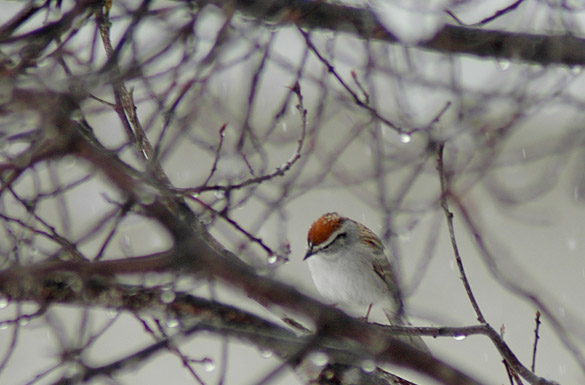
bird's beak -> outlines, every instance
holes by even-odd
[[[309,245],[309,247],[304,258],[302,259],[304,260],[308,259],[310,257],[314,254],[312,245]]]

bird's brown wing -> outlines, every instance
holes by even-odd
[[[360,236],[363,241],[371,245],[375,251],[372,260],[372,266],[374,271],[384,282],[389,289],[393,297],[395,309],[396,320],[403,316],[403,304],[401,292],[392,267],[386,256],[384,247],[379,238],[370,230],[364,226],[360,226]]]
[[[395,308],[396,318],[400,318],[404,312],[401,292],[397,282],[396,277],[390,264],[384,253],[376,255],[373,259],[373,268],[376,274],[385,282],[391,293],[393,297]]]

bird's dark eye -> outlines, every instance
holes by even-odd
[[[347,233],[344,232],[337,235],[332,242],[331,242],[326,246],[322,249],[326,249],[328,248],[339,240],[341,239],[345,239],[347,237]]]

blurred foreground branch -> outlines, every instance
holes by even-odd
[[[539,64],[561,64],[572,66],[585,64],[585,40],[568,34],[562,35],[541,35],[525,33],[517,33],[446,24],[432,39],[417,44],[421,48],[443,53],[462,54],[499,59],[516,60]],[[237,0],[230,1],[218,0],[202,0],[197,2],[202,6],[210,4],[225,8],[235,7],[238,11],[262,21],[285,24],[292,23],[310,30],[325,30],[348,33],[364,39],[378,40],[393,43],[400,43],[397,38],[383,27],[369,9],[357,8],[322,1],[286,0],[255,0],[251,1]]]
[[[91,291],[97,286],[91,276],[103,266],[109,277],[121,273],[143,272],[149,269],[159,270],[163,269],[218,278],[230,285],[240,288],[260,303],[278,305],[311,318],[315,323],[317,332],[312,342],[321,347],[320,341],[332,339],[346,340],[343,351],[379,362],[386,362],[410,368],[446,384],[479,385],[477,381],[428,354],[424,353],[368,324],[352,319],[341,312],[303,295],[290,286],[259,275],[236,259],[233,255],[217,248],[218,242],[209,242],[210,237],[191,212],[180,200],[169,195],[165,185],[147,177],[142,177],[122,162],[116,156],[85,137],[78,124],[69,118],[76,109],[76,105],[67,94],[43,94],[49,104],[53,119],[47,120],[41,134],[45,140],[43,148],[34,148],[23,154],[11,164],[0,165],[3,188],[9,188],[18,176],[20,168],[15,168],[14,163],[29,167],[41,161],[68,154],[84,159],[98,169],[146,216],[156,220],[170,233],[174,243],[173,251],[145,258],[152,263],[144,263],[143,258],[77,263],[48,261],[38,266],[40,276],[46,276],[47,272],[56,270],[66,274],[77,274],[70,270],[77,270],[85,273],[74,287],[81,291],[88,284]],[[43,304],[42,293],[53,293],[54,285],[46,288],[34,273],[35,266],[4,270],[0,275],[1,288],[4,295],[15,300],[20,297],[37,298],[38,304]],[[14,104],[26,108],[35,108],[29,104],[20,103],[31,95],[26,91],[16,91]]]

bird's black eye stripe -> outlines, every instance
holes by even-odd
[[[326,246],[322,249],[324,250],[328,248],[336,242],[337,240],[346,238],[348,233],[344,232],[337,235],[332,242],[331,242]]]

